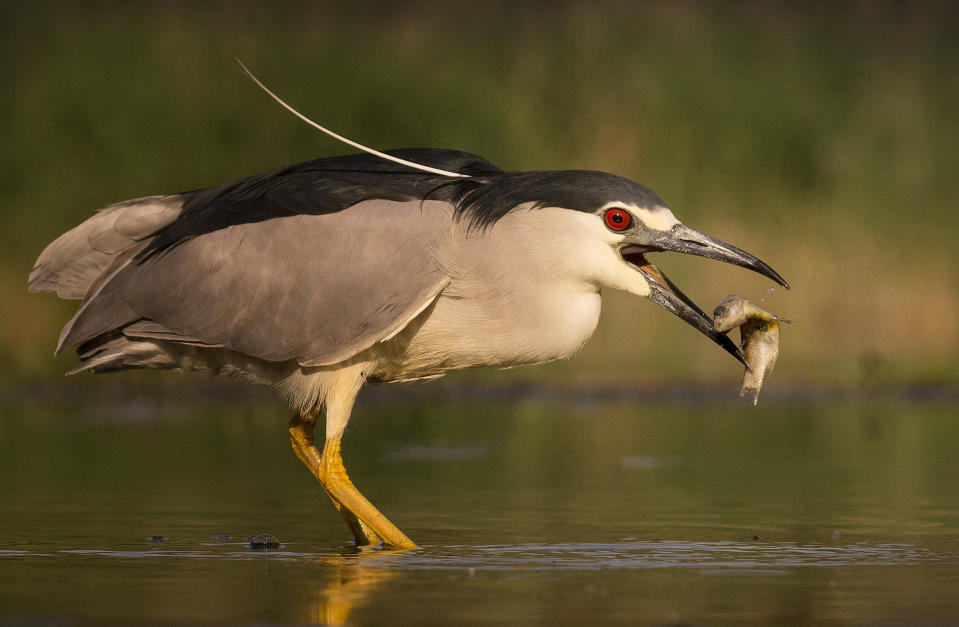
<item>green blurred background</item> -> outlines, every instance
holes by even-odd
[[[26,275],[44,245],[106,204],[138,196],[188,190],[346,150],[288,115],[240,74],[236,56],[300,111],[352,138],[374,147],[435,146],[473,151],[508,169],[597,168],[626,176],[656,189],[684,223],[761,256],[792,283],[792,291],[770,290],[770,282],[740,269],[702,260],[662,255],[655,261],[707,311],[729,292],[741,293],[796,322],[785,330],[774,382],[785,384],[954,384],[959,382],[959,211],[959,36],[959,11],[954,3],[880,3],[386,2],[164,3],[40,2],[0,7],[2,163],[0,167],[0,377],[9,382],[35,382],[57,378],[76,361],[73,355],[51,358],[54,341],[76,304],[26,292]],[[570,362],[503,373],[460,374],[458,378],[654,385],[674,381],[736,386],[742,371],[731,359],[689,327],[643,299],[609,293],[599,330],[580,356]]]

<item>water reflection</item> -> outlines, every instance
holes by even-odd
[[[354,555],[337,555],[317,558],[316,563],[332,569],[330,581],[321,589],[316,592],[309,615],[305,618],[307,622],[338,626],[346,624],[355,607],[362,606],[385,583],[397,576],[398,572],[394,567],[397,559],[404,551],[393,551],[362,547]]]
[[[383,455],[384,460],[394,462],[412,462],[417,461],[440,462],[453,462],[480,459],[485,457],[488,453],[488,447],[484,445],[454,446],[434,443],[430,444],[416,442],[400,447],[391,447]]]
[[[410,589],[418,597],[436,595],[442,605],[465,590],[488,586],[538,590],[542,584],[568,589],[571,582],[600,582],[659,581],[641,573],[667,573],[665,582],[690,581],[688,575],[709,576],[724,581],[731,577],[753,588],[771,576],[786,581],[834,581],[850,577],[868,580],[878,574],[920,568],[938,575],[940,587],[957,583],[954,575],[959,555],[912,544],[866,543],[803,544],[786,542],[699,542],[673,540],[606,543],[542,543],[428,546],[410,551],[350,547],[333,554],[284,548],[277,550],[254,550],[239,542],[208,542],[158,547],[147,550],[64,549],[50,555],[20,551],[0,551],[0,557],[16,558],[27,566],[41,560],[58,564],[58,570],[70,572],[81,566],[84,573],[110,572],[110,563],[123,563],[127,572],[162,573],[175,563],[178,572],[194,572],[183,564],[203,564],[189,580],[179,581],[164,594],[164,579],[153,593],[174,598],[176,589],[210,585],[206,578],[237,570],[229,564],[245,563],[255,567],[247,572],[272,572],[287,595],[291,589],[301,593],[272,601],[269,588],[255,594],[257,612],[282,606],[283,622],[334,625],[362,622],[371,615],[385,621]],[[482,604],[472,609],[488,619],[509,617],[513,611]],[[163,618],[190,617],[173,613]],[[424,593],[423,582],[429,582],[429,592]],[[566,604],[561,595],[554,603]],[[154,565],[136,568],[137,563]],[[243,600],[248,604],[250,589]]]
[[[350,548],[337,512],[289,452],[282,409],[238,404],[197,407],[191,402],[152,406],[136,421],[105,420],[116,410],[106,401],[71,408],[70,420],[54,405],[10,405],[0,421],[0,482],[5,490],[0,512],[0,623],[6,617],[66,617],[83,622],[178,622],[372,624],[540,624],[548,622],[692,623],[853,621],[932,619],[959,616],[959,499],[954,487],[959,478],[954,449],[959,433],[953,407],[854,406],[753,408],[525,403],[432,406],[391,402],[359,408],[345,445],[355,480],[424,547],[405,552]],[[261,532],[280,540],[253,547],[247,538]]]

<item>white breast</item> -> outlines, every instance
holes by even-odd
[[[387,380],[416,378],[474,366],[508,367],[567,358],[579,350],[594,332],[601,308],[599,270],[620,263],[608,242],[584,238],[576,223],[584,217],[568,210],[537,209],[512,211],[485,233],[466,233],[465,224],[455,228],[448,246],[435,253],[453,280],[434,305],[393,340],[395,358],[380,360],[377,377]]]

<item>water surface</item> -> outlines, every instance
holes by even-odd
[[[0,623],[142,622],[423,624],[585,622],[659,623],[940,621],[959,619],[959,465],[954,454],[959,435],[954,402],[893,399],[749,404],[677,394],[652,402],[605,394],[456,395],[441,386],[436,393],[364,392],[344,441],[347,466],[359,488],[422,547],[408,552],[356,548],[326,497],[293,455],[285,438],[286,410],[268,396],[236,392],[114,393],[114,388],[52,399],[33,393],[7,394],[0,425]],[[274,535],[281,546],[268,550],[253,549],[246,538],[262,533]]]

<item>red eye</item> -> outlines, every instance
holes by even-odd
[[[632,217],[627,211],[617,208],[613,208],[606,210],[603,214],[605,223],[612,231],[623,231],[629,228],[632,222]]]

